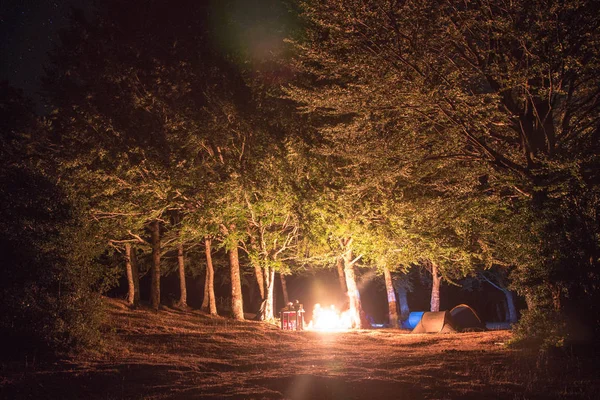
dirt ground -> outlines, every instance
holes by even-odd
[[[0,372],[0,397],[8,399],[355,399],[483,399],[545,399],[550,398],[595,399],[600,391],[600,376],[591,359],[586,361],[567,355],[551,359],[523,350],[510,349],[505,345],[512,335],[507,331],[435,335],[414,335],[398,330],[364,330],[341,333],[291,332],[281,331],[277,327],[257,322],[235,322],[229,319],[209,317],[197,311],[164,310],[158,313],[143,309],[132,311],[120,300],[107,300],[109,333],[106,338],[107,346],[100,351],[51,364],[33,364],[32,359],[17,365],[2,365]]]

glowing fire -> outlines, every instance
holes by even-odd
[[[323,308],[319,303],[314,305],[312,321],[308,325],[306,329],[316,331],[338,331],[347,330],[352,327],[352,321],[349,310],[339,313],[332,304],[329,308]]]

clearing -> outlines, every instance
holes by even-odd
[[[0,372],[0,397],[15,399],[275,399],[399,399],[504,398],[508,399],[595,398],[600,389],[600,378],[591,356],[583,360],[570,355],[542,358],[531,352],[507,348],[505,344],[512,335],[506,331],[434,335],[413,335],[397,330],[365,330],[342,333],[290,332],[259,322],[236,322],[229,319],[209,317],[197,311],[183,311],[167,308],[158,313],[143,308],[132,312],[122,301],[107,299],[109,331],[106,348],[95,354],[89,354],[51,364],[27,363],[2,365]]]

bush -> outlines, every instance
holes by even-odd
[[[567,324],[563,315],[557,312],[546,310],[538,309],[536,310],[523,311],[520,321],[514,326],[513,331],[514,334],[510,344],[519,347],[529,347],[544,350],[549,350],[552,348],[559,348],[564,346],[568,338]]]
[[[0,169],[0,232],[0,253],[3,257],[3,275],[0,281],[0,352],[4,358],[20,358],[25,355],[38,355],[69,351],[97,345],[101,337],[99,331],[101,311],[99,296],[93,289],[101,278],[102,270],[92,264],[94,250],[86,239],[85,227],[73,204],[66,200],[67,197],[53,181],[23,166]]]

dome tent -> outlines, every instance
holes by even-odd
[[[423,311],[420,311],[416,312],[410,312],[408,319],[402,322],[401,327],[404,329],[414,329],[420,321],[424,313]]]
[[[452,320],[454,323],[457,330],[464,331],[476,331],[485,330],[485,324],[481,320],[475,311],[469,306],[465,304],[461,304],[454,307],[450,312]]]
[[[457,332],[457,330],[452,319],[450,312],[446,311],[440,312],[425,312],[419,322],[413,330],[412,333],[448,333]]]

